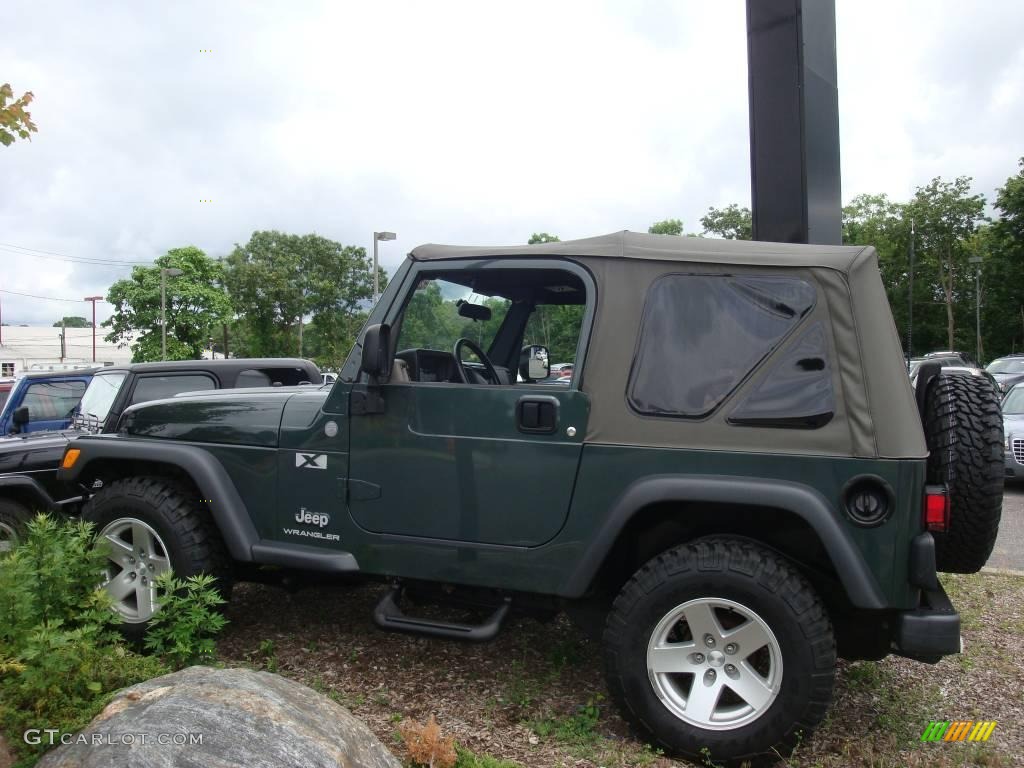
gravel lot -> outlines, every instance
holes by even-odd
[[[327,693],[359,715],[398,756],[405,757],[396,727],[406,717],[424,721],[433,713],[444,731],[473,751],[527,766],[669,766],[686,764],[659,756],[633,737],[607,701],[598,647],[584,639],[563,616],[545,625],[528,618],[510,620],[497,640],[486,645],[472,645],[378,632],[369,614],[382,589],[379,585],[313,587],[290,593],[274,585],[244,584],[239,586],[227,612],[231,621],[219,646],[224,663],[257,665],[297,679]],[[1023,766],[1024,656],[1024,577],[984,572],[976,576],[943,578],[962,615],[965,653],[930,667],[899,658],[840,664],[835,700],[828,720],[812,739],[802,745],[786,765],[821,768],[845,766]],[[978,745],[954,743],[922,744],[918,738],[930,719],[998,720],[990,742]]]

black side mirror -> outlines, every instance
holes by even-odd
[[[547,378],[550,373],[549,350],[540,344],[522,348],[520,355],[519,370],[520,377],[527,382],[534,382]]]
[[[30,415],[28,406],[22,405],[14,410],[12,417],[13,432],[18,433],[30,422]]]
[[[360,370],[366,373],[374,380],[386,380],[390,372],[390,326],[386,324],[376,324],[368,327],[363,336]]]

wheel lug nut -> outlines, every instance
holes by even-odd
[[[694,656],[694,663],[700,664],[704,662],[705,658],[704,654],[700,653],[696,653]]]
[[[736,653],[738,649],[738,645],[734,643],[730,643],[725,646],[725,652],[731,655]]]
[[[137,578],[137,576],[136,572],[130,572],[129,575],[129,577],[133,580]]]
[[[704,681],[706,685],[714,684],[716,677],[716,672],[712,669],[708,669],[704,675]]]
[[[133,564],[136,562],[135,558],[133,557],[129,557],[129,562]]]
[[[707,647],[712,648],[714,647],[716,643],[714,638],[709,634],[705,635],[704,642]]]
[[[736,672],[736,668],[735,666],[731,664],[727,664],[726,666],[725,664],[725,670],[728,674],[732,674]]]

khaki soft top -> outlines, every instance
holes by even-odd
[[[429,244],[416,247],[409,256],[416,261],[498,258],[566,258],[581,264],[595,277],[599,296],[590,341],[586,350],[582,389],[592,400],[586,439],[589,443],[690,448],[705,450],[751,450],[772,453],[828,454],[862,458],[924,458],[927,454],[923,431],[873,247],[787,244],[645,234],[625,231],[602,236],[563,242],[510,246],[452,246]],[[634,353],[648,287],[665,274],[694,271],[727,274],[796,275],[817,287],[818,303],[800,327],[823,322],[832,354],[833,386],[837,406],[834,418],[826,426],[813,430],[737,426],[726,423],[729,406],[702,420],[669,419],[639,414],[629,407],[626,395],[630,365]],[[801,335],[794,332],[725,403],[738,402]]]

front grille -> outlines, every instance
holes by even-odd
[[[1024,439],[1014,439],[1012,442],[1012,448],[1014,457],[1018,463],[1024,464]]]

